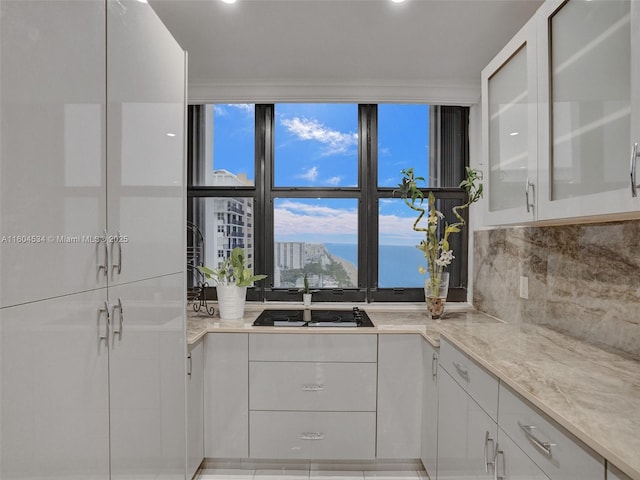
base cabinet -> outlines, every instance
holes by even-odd
[[[492,462],[492,468],[497,469],[495,476],[504,480],[549,480],[542,470],[506,435],[502,429],[498,429],[498,439]]]
[[[421,449],[420,458],[425,469],[430,476],[432,480],[436,478],[438,426],[438,355],[437,350],[424,340],[422,343],[423,363],[422,404],[422,426]]]
[[[249,457],[248,418],[249,380],[248,369],[248,334],[240,333],[211,333],[207,335],[204,363],[205,367],[204,389],[205,441],[205,458],[245,458]]]
[[[383,459],[397,459],[420,458],[422,404],[421,400],[423,376],[422,371],[422,339],[417,335],[416,334],[378,335],[378,393],[377,416],[377,457]]]
[[[490,464],[493,460],[497,436],[497,425],[441,366],[439,373],[438,426],[437,480],[484,479],[494,479],[494,473]]]

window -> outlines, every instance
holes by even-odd
[[[417,269],[425,260],[416,247],[422,236],[411,230],[415,215],[393,192],[402,179],[401,170],[410,167],[426,179],[424,192],[432,191],[444,212],[465,201],[465,193],[458,187],[468,160],[468,108],[421,105],[292,104],[267,105],[203,105],[190,107],[190,125],[188,209],[189,220],[200,227],[204,237],[204,264],[211,265],[237,246],[244,248],[255,272],[268,274],[268,278],[249,290],[248,298],[254,300],[299,300],[299,290],[306,275],[319,301],[422,301],[424,279]],[[453,240],[456,258],[451,267],[450,301],[466,301],[467,229]]]

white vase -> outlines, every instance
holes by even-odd
[[[303,305],[306,306],[311,306],[312,298],[312,294],[310,293],[303,293]]]
[[[216,287],[218,301],[219,313],[221,321],[231,321],[241,324],[243,321],[247,287],[241,287],[234,285],[220,285]]]

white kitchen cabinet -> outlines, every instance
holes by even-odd
[[[549,52],[539,63],[539,167],[538,220],[545,220],[620,213],[633,213],[640,210],[640,198],[633,196],[630,187],[630,155],[633,143],[640,142],[639,64],[640,46],[638,30],[639,3],[620,0],[569,1],[550,0],[544,3],[539,12],[538,25],[539,52]]]
[[[157,180],[145,192],[116,184],[115,171],[129,172],[120,159],[144,154],[138,149],[131,155],[129,133],[119,138],[116,131],[132,127],[138,143],[143,142],[148,150],[161,143],[149,132],[112,119],[121,117],[122,102],[163,105],[153,111],[153,121],[173,113],[172,124],[184,128],[184,53],[176,63],[178,43],[168,46],[169,34],[148,4],[112,0],[29,2],[8,0],[1,3],[1,98],[0,229],[5,237],[0,243],[0,289],[3,395],[0,432],[2,478],[131,478],[139,476],[167,479],[185,478],[185,351],[184,304],[183,183],[183,148],[160,147],[169,154],[156,162],[159,172],[146,172],[151,179],[168,176],[180,182],[168,188]],[[128,257],[139,274],[108,282],[120,260],[118,245],[108,245],[105,240],[123,226],[107,219],[123,208],[130,214],[137,198],[160,212],[163,226],[176,229],[158,240],[152,227],[121,232],[138,253]],[[5,384],[21,366],[27,351],[34,359],[24,365],[31,375],[14,389],[22,395],[5,402]],[[150,255],[158,242],[166,246],[161,257]],[[135,56],[143,48],[155,67]],[[177,78],[182,77],[181,97],[175,95]],[[118,81],[136,87],[126,93]],[[116,35],[126,44],[113,42]],[[182,143],[182,130],[176,133]]]
[[[110,245],[111,254],[110,283],[117,284],[184,271],[184,255],[175,255],[176,251],[184,252],[184,154],[186,57],[184,52],[148,5],[135,0],[109,0],[108,7],[107,40],[107,230],[114,238]]]
[[[377,335],[363,334],[285,334],[249,334],[249,456],[256,459],[345,460],[375,459],[376,455],[376,413],[378,377],[377,358],[378,354]]]
[[[187,392],[187,480],[192,479],[204,458],[204,353],[206,338],[205,336],[194,344],[189,346],[188,361]]]
[[[499,423],[501,428],[540,468],[550,479],[574,480],[595,480],[602,479],[604,475],[604,461],[598,455],[562,429],[503,385],[500,385],[500,400]]]
[[[109,386],[110,397],[111,479],[124,479],[137,475],[169,480],[184,478],[185,460],[185,364],[186,348],[184,338],[184,274],[175,274],[109,288],[109,304],[123,308],[113,308],[111,319],[110,379]]]
[[[24,478],[84,480],[109,480],[109,418],[108,347],[106,339],[100,339],[99,335],[106,335],[107,323],[106,313],[99,314],[97,306],[106,303],[106,288],[8,308],[0,309],[0,372],[2,395],[0,415],[0,479]]]
[[[438,383],[438,439],[437,462],[437,480],[482,479],[489,479],[494,478],[493,468],[490,464],[493,460],[495,446],[497,439],[497,424],[487,414],[452,377],[440,364]]]
[[[379,335],[378,344],[378,395],[377,418],[377,459],[399,459],[420,458],[420,446],[422,431],[422,386],[423,382],[422,339],[417,335],[409,334]]]
[[[536,19],[532,18],[482,71],[482,129],[486,213],[484,219],[489,224],[527,222],[535,220],[535,203],[538,153],[537,148],[537,64]]]
[[[375,456],[375,433],[376,425],[375,412],[333,412],[265,411],[250,411],[251,458],[256,459],[355,460],[373,460]]]
[[[317,411],[376,411],[376,380],[377,372],[376,363],[314,362],[250,362],[249,367],[250,410]]]
[[[105,208],[106,177],[105,172],[105,2],[60,1],[54,2],[40,1],[3,1],[0,7],[0,57],[1,61],[0,94],[0,160],[0,308],[106,286],[106,276],[96,269],[106,261],[103,247],[87,238],[102,235],[106,225]]]
[[[241,333],[209,333],[206,340],[205,359],[205,395],[205,457],[218,458],[247,458],[249,454],[249,393],[248,389],[249,381],[248,375],[249,335]]]
[[[436,349],[426,341],[422,340],[423,366],[422,415],[421,459],[422,463],[432,480],[435,480],[436,475],[437,455],[437,449],[438,403],[438,354]]]
[[[504,480],[548,480],[548,478],[540,468],[505,434],[503,430],[498,428],[498,438],[496,446],[496,452],[492,461],[495,469],[497,469],[495,476]]]

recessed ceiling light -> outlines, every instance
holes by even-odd
[[[516,136],[519,135],[519,132],[515,131],[513,132],[512,132],[508,135],[512,136]]]
[[[402,3],[406,0],[390,0],[394,3]]]
[[[166,136],[170,137],[174,137],[177,135],[174,133],[167,133]]]
[[[228,4],[232,4],[236,3],[236,0],[222,0],[222,2]]]

